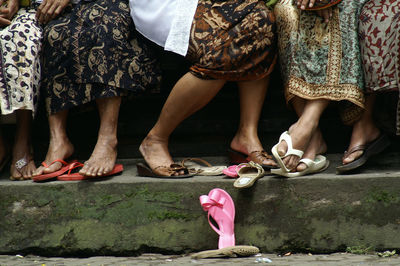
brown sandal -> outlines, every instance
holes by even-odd
[[[266,170],[274,169],[279,167],[272,165],[262,164],[265,159],[274,161],[273,157],[270,155],[264,150],[258,151],[254,151],[247,155],[241,152],[232,149],[228,149],[228,154],[231,165],[232,164],[248,163],[248,162],[252,161],[260,165]]]
[[[150,168],[147,163],[143,162],[145,163],[137,163],[137,167],[138,175],[144,177],[165,178],[174,178],[178,179],[181,178],[185,178],[194,176],[194,173],[189,173],[188,169],[180,164],[171,164],[169,167],[165,166],[158,166],[153,169]],[[157,169],[166,169],[169,175],[160,175],[156,173]],[[179,175],[179,172],[183,170],[184,171],[184,175]],[[178,176],[173,174],[178,173]]]
[[[390,145],[390,140],[385,134],[381,134],[374,140],[368,143],[363,145],[359,145],[352,148],[344,153],[343,159],[348,157],[351,154],[358,151],[362,151],[362,154],[352,162],[336,167],[336,174],[343,174],[357,169],[364,165],[370,157],[378,154],[382,152],[386,148]]]

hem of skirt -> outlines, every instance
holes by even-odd
[[[332,94],[332,90],[338,91],[337,88],[341,88],[346,87],[348,91],[353,91],[362,92],[361,88],[353,84],[349,84],[345,83],[341,84],[327,85],[312,84],[308,83],[302,79],[293,76],[289,78],[289,81],[285,87],[285,96],[287,104],[294,96],[297,96],[308,100],[325,99],[336,101],[348,101],[363,109],[365,108],[364,101],[365,103],[364,93],[345,93],[339,92]],[[314,89],[318,87],[324,88],[318,92]],[[304,90],[312,91],[314,95],[311,95]],[[355,94],[359,94],[358,96]]]
[[[9,109],[4,109],[6,110],[2,109],[0,111],[1,111],[1,115],[10,115],[14,113],[16,111],[21,110],[25,110],[32,111],[32,116],[34,117],[36,111],[35,108],[31,107],[24,106],[20,107]]]
[[[369,94],[379,93],[383,92],[392,91],[397,91],[399,90],[399,86],[398,82],[394,81],[392,82],[387,82],[382,86],[375,86],[367,87],[366,85],[366,93]]]
[[[122,92],[114,95],[105,95],[101,96],[101,95],[80,101],[79,103],[75,103],[70,101],[66,104],[57,109],[52,109],[48,106],[46,107],[48,115],[52,115],[57,113],[61,111],[68,110],[72,108],[78,107],[83,105],[88,104],[98,99],[101,99],[115,97],[121,97]]]
[[[224,80],[232,82],[249,81],[262,79],[271,74],[276,64],[277,58],[277,56],[275,56],[270,66],[267,71],[261,74],[244,76],[239,73],[238,74],[230,72],[232,73],[230,74],[224,75],[205,68],[203,68],[196,66],[191,66],[189,70],[192,74],[201,79],[210,80]],[[248,69],[247,73],[252,73],[252,71]]]

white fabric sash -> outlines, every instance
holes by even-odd
[[[198,0],[130,0],[131,15],[135,24],[136,30],[150,40],[161,46],[166,50],[185,56],[188,49],[190,35],[190,31],[194,15],[198,4]]]

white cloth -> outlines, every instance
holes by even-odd
[[[130,0],[131,15],[137,31],[150,40],[161,46],[166,50],[185,56],[189,45],[190,31],[194,15],[198,4],[198,0]]]

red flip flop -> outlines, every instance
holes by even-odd
[[[121,164],[115,164],[113,170],[103,175],[99,176],[87,176],[83,175],[78,172],[74,173],[71,173],[73,169],[79,168],[84,166],[85,165],[79,162],[75,162],[74,164],[71,164],[67,174],[61,175],[57,177],[57,180],[62,181],[76,181],[93,179],[105,177],[115,175],[121,173],[123,170],[123,165]]]
[[[59,159],[56,159],[48,165],[44,162],[40,163],[46,168],[47,168],[51,166],[53,164],[57,162],[61,163],[63,165],[60,169],[56,171],[51,173],[43,174],[36,176],[32,177],[32,179],[35,183],[36,182],[48,181],[57,177],[68,171],[71,164],[72,164],[78,161],[74,160],[68,163],[63,160]]]

